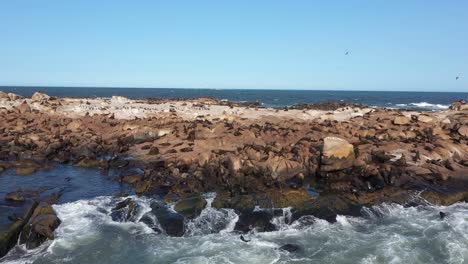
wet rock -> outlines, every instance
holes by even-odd
[[[107,161],[103,160],[99,160],[91,158],[85,158],[81,160],[77,163],[73,165],[75,166],[85,168],[107,168],[108,166]]]
[[[32,190],[21,190],[22,189],[12,192],[6,194],[5,199],[5,200],[12,201],[20,202],[25,201],[25,200],[30,198],[35,197],[46,191],[46,189]]]
[[[53,231],[59,226],[61,222],[52,207],[48,204],[42,202],[35,208],[33,213],[27,224],[23,228],[20,238],[20,244],[26,244],[26,249],[32,249],[37,247],[43,243],[47,239],[53,240],[54,236]]]
[[[172,211],[165,206],[158,203],[154,203],[150,206],[152,207],[152,212],[156,217],[160,225],[167,235],[172,236],[180,237],[185,233],[184,218],[181,214],[176,213]]]
[[[398,125],[405,125],[410,123],[411,121],[411,119],[405,116],[396,116],[393,121],[393,124]]]
[[[293,214],[293,219],[297,219],[302,216],[307,215],[311,215],[321,219],[327,220],[329,222],[336,222],[336,216],[338,215],[361,216],[361,211],[362,205],[361,205],[344,197],[341,197],[337,195],[328,195],[324,196],[320,196],[306,203],[302,206],[297,208]]]
[[[118,203],[115,207],[111,209],[111,217],[113,221],[124,222],[137,220],[135,218],[138,211],[138,205],[135,201],[130,198],[128,198]]]
[[[36,92],[32,95],[31,99],[35,101],[45,101],[51,98],[49,97],[51,96],[46,95],[48,94],[37,92]]]
[[[440,219],[444,219],[446,217],[446,213],[445,213],[441,211],[440,210],[439,215]]]
[[[38,204],[37,202],[33,202],[26,206],[22,216],[15,220],[13,224],[5,230],[0,230],[0,258],[2,257],[12,248],[18,243],[18,239],[22,230],[24,226],[29,220]]]
[[[25,176],[30,175],[36,172],[37,170],[37,168],[35,167],[19,167],[21,168],[16,168],[15,171],[17,175]]]
[[[354,149],[353,145],[352,145],[345,140],[340,138],[332,137],[325,137],[324,142],[321,160],[321,171],[335,171],[344,169],[348,168],[352,166],[355,158]]]
[[[186,217],[186,218],[193,219],[200,215],[201,212],[205,207],[207,203],[205,199],[203,197],[199,196],[193,196],[195,197],[191,197],[184,199],[183,199],[176,203],[174,210],[180,214]]]
[[[256,231],[261,232],[268,232],[275,231],[276,229],[275,225],[271,223],[273,216],[272,212],[262,210],[260,211],[244,212],[240,215],[238,220],[235,225],[234,230],[239,231],[246,233],[251,231],[255,229]]]
[[[278,249],[283,250],[291,253],[294,252],[295,252],[301,249],[300,248],[298,245],[292,244],[286,244],[282,246]]]

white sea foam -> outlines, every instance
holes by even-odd
[[[394,104],[399,108],[416,108],[432,110],[439,110],[448,109],[449,107],[449,105],[439,104],[434,104],[426,102],[417,102],[419,103],[400,104]]]
[[[291,223],[291,210],[286,208],[271,221],[278,227],[278,231],[247,234],[248,243],[241,241],[238,233],[232,232],[237,216],[234,211],[212,208],[213,193],[205,196],[208,202],[207,206],[197,218],[187,224],[189,232],[182,237],[170,237],[152,232],[146,232],[145,225],[137,220],[150,209],[152,199],[131,197],[141,206],[134,223],[114,222],[110,216],[111,208],[124,198],[101,197],[53,206],[63,222],[56,231],[56,239],[34,250],[19,254],[12,253],[2,260],[6,263],[210,263],[466,263],[468,255],[468,204],[460,203],[447,207],[431,206],[405,207],[392,204],[384,204],[363,210],[363,217],[337,216],[337,223],[332,224],[311,216],[304,216]],[[298,245],[301,250],[290,253],[277,249],[287,243]],[[439,214],[440,210],[446,213],[445,219],[440,219]]]

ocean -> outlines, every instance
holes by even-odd
[[[462,202],[447,206],[434,206],[421,199],[419,206],[409,207],[393,204],[386,204],[362,209],[362,217],[338,216],[335,224],[308,215],[292,221],[291,208],[280,208],[282,214],[275,216],[272,221],[277,230],[270,232],[252,232],[244,235],[250,242],[241,241],[239,233],[232,230],[239,217],[233,209],[216,209],[210,206],[217,194],[213,193],[204,194],[208,203],[198,218],[185,221],[185,234],[181,237],[172,237],[150,228],[159,225],[156,216],[150,214],[152,203],[159,202],[158,198],[130,196],[139,204],[139,212],[131,222],[114,221],[111,216],[112,208],[123,199],[112,195],[128,190],[114,181],[105,180],[99,171],[77,169],[69,166],[60,166],[50,171],[41,172],[33,176],[17,176],[11,169],[0,174],[0,197],[18,186],[25,189],[37,187],[68,191],[54,207],[62,223],[55,232],[55,240],[46,242],[36,249],[28,250],[20,245],[11,250],[0,262],[5,264],[28,263],[40,264],[59,263],[144,264],[185,263],[189,264],[222,263],[383,263],[455,263],[459,264],[468,263],[468,204]],[[230,90],[202,89],[140,89],[118,88],[24,87],[0,87],[4,91],[30,97],[35,91],[41,91],[53,96],[68,97],[110,97],[115,94],[135,98],[186,98],[209,97],[233,101],[261,101],[265,107],[283,107],[303,103],[339,101],[382,107],[434,110],[445,109],[454,101],[462,99],[468,100],[468,93],[329,91]],[[289,252],[278,249],[287,244],[295,244],[300,248],[295,252]],[[152,226],[140,220],[148,213],[153,221]],[[441,211],[447,215],[443,220],[438,216]],[[262,208],[256,210],[272,210]]]
[[[418,110],[439,110],[448,108],[452,102],[463,99],[468,102],[468,92],[411,92],[389,91],[348,91],[304,90],[280,90],[236,89],[206,89],[164,88],[109,88],[75,87],[12,87],[0,86],[0,91],[16,93],[29,98],[35,91],[40,91],[52,96],[63,97],[110,97],[114,95],[119,95],[128,97],[134,99],[155,98],[166,99],[211,97],[216,99],[240,102],[253,102],[258,101],[265,107],[283,108],[299,104],[305,104],[335,101],[367,105],[377,107],[396,108]]]

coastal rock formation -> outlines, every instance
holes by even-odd
[[[213,208],[233,208],[240,216],[236,229],[244,233],[254,229],[269,231],[272,227],[268,224],[276,208],[291,207],[293,220],[305,215],[310,215],[336,222],[336,215],[359,215],[362,207],[385,203],[416,205],[415,195],[431,202],[444,205],[468,199],[468,109],[465,102],[455,102],[449,110],[429,112],[406,111],[330,104],[321,106],[284,109],[271,109],[224,102],[213,99],[173,100],[131,100],[127,98],[99,99],[84,99],[58,98],[53,100],[13,98],[0,93],[0,121],[0,171],[11,169],[26,177],[35,177],[34,173],[59,163],[69,163],[80,167],[119,171],[114,180],[133,186],[138,195],[163,197],[175,210],[166,204],[154,203],[150,211],[140,220],[158,231],[173,236],[182,236],[185,232],[184,222],[196,219],[208,203],[200,194],[208,192],[217,192],[212,204]],[[59,221],[51,213],[31,221],[26,233],[33,236],[23,238],[31,247],[51,236],[51,232]],[[135,214],[139,209],[135,200],[124,199],[109,213],[117,221],[137,221]],[[21,201],[28,194],[19,192],[10,194],[8,199]],[[27,221],[19,224],[15,231],[22,230]],[[258,213],[256,207],[274,211]]]

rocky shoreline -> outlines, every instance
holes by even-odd
[[[183,236],[183,220],[195,218],[207,203],[201,195],[209,191],[218,193],[212,205],[216,208],[233,208],[241,215],[235,229],[245,233],[255,228],[260,231],[270,231],[271,215],[253,209],[291,207],[293,220],[307,214],[333,222],[337,215],[359,215],[362,207],[385,203],[396,203],[410,206],[428,202],[440,205],[447,205],[468,200],[468,104],[462,101],[453,103],[449,110],[430,112],[405,111],[335,103],[297,107],[290,109],[259,108],[255,103],[232,103],[206,98],[191,100],[132,100],[117,96],[107,99],[88,99],[54,98],[38,92],[31,99],[0,92],[0,178],[2,170],[13,169],[19,175],[34,177],[35,172],[49,169],[58,163],[69,163],[79,167],[117,170],[120,174],[114,180],[132,185],[138,195],[162,197],[167,203],[174,203],[175,212],[167,211],[162,205],[154,205],[153,211],[168,235]],[[7,198],[25,203],[32,202],[23,216],[12,220],[11,226],[0,234],[0,257],[19,241],[30,249],[47,239],[53,239],[53,231],[60,223],[51,206],[56,200],[57,194],[47,197],[34,198],[39,194],[12,191]],[[128,222],[137,205],[129,198],[118,204],[113,212],[113,218]]]

